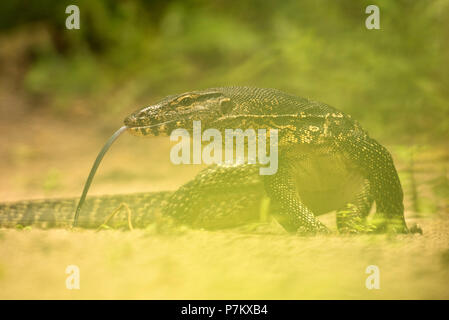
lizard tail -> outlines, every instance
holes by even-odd
[[[94,196],[87,198],[85,205],[79,216],[78,226],[85,228],[97,228],[123,203],[127,205],[130,210],[129,218],[125,212],[117,213],[109,220],[108,225],[112,227],[117,227],[128,224],[130,219],[133,227],[142,228],[148,225],[156,217],[161,214],[162,207],[166,204],[172,192],[155,192],[153,193],[139,193],[119,195],[114,195]],[[69,198],[65,199],[51,199],[22,201],[0,204],[0,227],[6,227],[33,226],[45,228],[63,228],[71,226],[78,201],[78,198]]]

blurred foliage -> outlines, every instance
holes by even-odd
[[[395,141],[445,140],[449,131],[449,66],[449,0],[397,0],[355,1],[351,0],[259,1],[230,2],[226,0],[150,1],[103,1],[10,0],[0,2],[0,28],[2,35],[13,37],[21,33],[33,34],[33,45],[28,46],[28,60],[21,85],[26,93],[34,97],[45,97],[57,111],[67,112],[73,104],[82,99],[84,107],[99,117],[106,111],[118,113],[148,104],[168,94],[214,86],[243,85],[277,88],[291,93],[325,102],[352,114],[374,135]],[[65,7],[70,4],[78,4],[81,14],[81,30],[65,29]],[[365,29],[365,7],[373,3],[380,7],[381,30]]]

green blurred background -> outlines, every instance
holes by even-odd
[[[106,113],[120,119],[130,111],[168,94],[215,86],[242,85],[277,88],[294,94],[322,101],[348,112],[361,121],[372,135],[396,142],[421,142],[436,139],[446,141],[449,128],[449,89],[449,1],[375,0],[380,9],[381,30],[367,30],[365,26],[365,8],[374,1],[332,0],[282,1],[248,1],[230,2],[225,0],[155,1],[56,1],[48,0],[36,1],[16,0],[0,2],[1,57],[2,83],[8,86],[8,90],[31,101],[27,108],[48,108],[62,116],[103,118]],[[65,25],[65,9],[71,3],[80,7],[81,30],[66,30]],[[1,104],[6,110],[15,106]]]
[[[0,150],[1,200],[12,200],[32,197],[75,196],[80,193],[85,178],[100,147],[131,111],[155,102],[166,95],[217,86],[240,85],[274,88],[327,103],[353,115],[369,133],[392,151],[407,194],[417,198],[413,181],[408,178],[413,154],[424,155],[427,166],[433,166],[444,187],[441,198],[449,198],[447,139],[449,128],[449,0],[355,1],[351,0],[261,1],[190,0],[186,1],[67,1],[45,0],[39,1],[0,1]],[[198,166],[174,166],[169,162],[169,140],[146,140],[124,135],[112,148],[96,176],[91,194],[175,189],[199,170]],[[380,7],[380,30],[367,30],[365,7],[374,3]],[[80,10],[80,30],[66,29],[66,6],[76,3]],[[421,152],[423,146],[428,147],[427,154]]]

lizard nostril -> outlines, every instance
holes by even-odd
[[[126,118],[125,117],[124,124],[127,126],[131,126],[131,127],[135,125],[137,121],[137,119],[135,115],[131,115]]]

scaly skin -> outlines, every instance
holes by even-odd
[[[126,203],[129,207],[132,213],[132,225],[137,228],[143,228],[159,214],[162,206],[166,205],[167,199],[171,196],[172,192],[162,192],[158,193],[141,193],[117,195],[106,195],[89,197],[86,202],[79,220],[78,226],[84,228],[98,228],[115,209],[122,203]],[[45,228],[66,228],[72,225],[75,209],[79,199],[77,198],[69,198],[65,199],[47,199],[23,201],[0,204],[0,227],[34,226]],[[127,227],[127,216],[123,213],[115,215],[108,225],[112,227],[118,227],[122,226]]]
[[[156,104],[139,110],[124,120],[130,133],[141,136],[166,135],[176,128],[183,128],[192,131],[193,120],[202,120],[202,129],[215,128],[224,133],[224,129],[277,129],[279,134],[279,170],[275,175],[259,176],[258,165],[213,166],[203,171],[194,179],[172,194],[161,197],[155,195],[119,196],[91,199],[81,215],[79,226],[92,227],[122,202],[128,203],[138,226],[143,226],[150,222],[155,210],[180,222],[194,226],[215,229],[256,221],[261,211],[261,203],[269,198],[269,211],[287,231],[305,234],[328,233],[328,229],[315,216],[334,210],[337,210],[337,225],[341,232],[381,232],[387,230],[405,234],[409,231],[404,220],[403,191],[392,158],[388,151],[365,132],[358,123],[349,116],[325,104],[293,96],[276,90],[244,87],[228,87],[195,91],[167,97]],[[44,205],[58,214],[39,214],[35,204],[29,202],[25,205],[16,204],[13,211],[9,205],[0,207],[0,222],[4,225],[6,221],[34,223],[38,220],[69,220],[73,202],[68,209],[60,210],[62,202],[44,201]],[[374,201],[382,222],[375,226],[366,224],[365,219]]]

